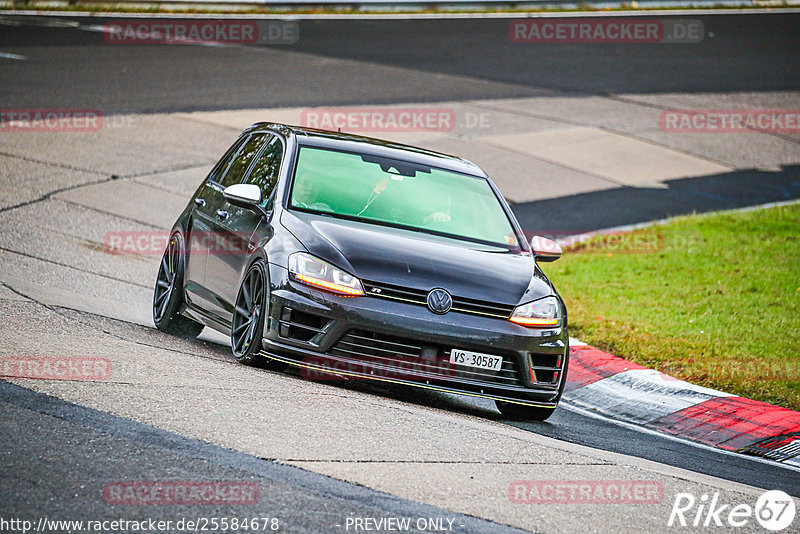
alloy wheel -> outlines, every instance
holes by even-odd
[[[260,341],[257,337],[261,335],[261,326],[265,303],[265,279],[260,266],[256,264],[249,269],[241,285],[234,309],[234,315],[232,323],[231,340],[234,354],[237,358],[250,360]]]
[[[181,252],[180,248],[180,244],[177,236],[172,236],[167,249],[163,255],[157,279],[153,305],[153,312],[154,320],[157,324],[162,321],[167,313],[172,294],[175,289],[175,285]]]

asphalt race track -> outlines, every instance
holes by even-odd
[[[800,83],[796,60],[800,45],[794,38],[800,14],[762,14],[750,17],[726,14],[690,18],[702,20],[706,35],[701,43],[665,44],[613,44],[604,46],[573,44],[523,45],[508,40],[508,19],[373,20],[299,20],[299,40],[294,44],[263,46],[263,50],[196,47],[106,46],[102,33],[47,26],[4,25],[0,43],[3,51],[46,49],[46,57],[37,57],[37,63],[5,63],[2,76],[4,99],[19,107],[42,105],[43,97],[53,107],[99,107],[108,112],[157,112],[298,106],[374,104],[505,98],[553,94],[593,95],[726,92],[758,92],[795,90]],[[125,17],[69,17],[70,21],[98,26]],[[354,59],[358,65],[341,62]],[[399,69],[386,76],[388,68]]]
[[[509,41],[509,19],[377,20],[298,20],[299,38],[294,44],[250,46],[186,46],[108,45],[99,29],[121,18],[73,17],[62,19],[3,17],[0,51],[30,56],[26,61],[4,60],[0,70],[1,104],[6,107],[99,109],[103,114],[396,104],[539,98],[581,100],[601,98],[608,103],[633,103],[641,108],[660,109],[701,104],[703,95],[717,95],[707,102],[715,108],[789,108],[798,101],[800,43],[795,37],[800,13],[741,16],[732,14],[690,17],[701,21],[706,34],[701,42],[674,44],[522,44]],[[702,146],[703,158],[720,162],[739,154],[776,152],[754,168],[735,164],[726,172],[673,180],[669,188],[629,188],[562,194],[546,199],[519,203],[514,209],[527,231],[553,230],[537,214],[552,213],[559,231],[574,233],[659,219],[676,214],[748,206],[800,197],[800,171],[792,157],[798,134],[774,133],[771,146],[762,148],[739,136],[727,136],[722,146]],[[636,120],[614,108],[600,109],[568,105],[564,113],[530,112],[530,122],[553,119],[565,124],[591,124],[630,133]],[[698,149],[692,138],[678,150]],[[510,108],[524,116],[528,110]]]
[[[727,503],[753,502],[764,489],[780,489],[800,499],[799,470],[638,431],[563,405],[547,423],[504,422],[490,403],[367,384],[332,384],[236,365],[222,337],[206,332],[200,341],[173,339],[154,330],[147,313],[158,256],[120,257],[102,251],[107,231],[162,231],[168,228],[198,182],[244,125],[273,117],[294,119],[310,107],[429,106],[454,110],[460,125],[444,134],[389,132],[382,135],[461,155],[485,166],[507,196],[527,232],[583,232],[691,213],[800,199],[800,134],[779,132],[671,136],[658,128],[657,116],[666,109],[797,109],[800,105],[800,13],[697,15],[705,31],[702,42],[677,44],[520,44],[509,42],[507,19],[298,19],[299,41],[283,45],[209,46],[109,45],[98,28],[113,18],[0,15],[0,109],[98,109],[111,127],[90,134],[0,131],[0,353],[4,356],[86,356],[110,358],[113,379],[102,383],[12,379],[0,381],[0,477],[0,518],[163,519],[239,516],[277,517],[286,532],[353,532],[352,518],[406,517],[439,519],[457,532],[662,531],[677,492],[721,492]],[[659,480],[665,493],[658,505],[535,506],[509,503],[508,488],[513,481],[546,477],[561,480]],[[167,506],[113,506],[103,494],[108,483],[133,480],[241,481],[258,487],[258,503]],[[631,153],[658,157],[670,168],[647,179]],[[577,146],[589,134],[600,147],[572,165],[576,151],[557,153],[559,146]],[[461,122],[476,115],[487,119],[486,128]],[[529,147],[537,143],[554,147],[552,155]],[[530,169],[550,173],[530,184]]]

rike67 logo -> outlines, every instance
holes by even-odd
[[[690,493],[677,493],[668,522],[668,526],[689,527],[695,528],[702,527],[745,527],[754,528],[753,518],[763,528],[772,531],[781,531],[793,524],[796,511],[794,500],[785,492],[777,490],[772,490],[764,493],[758,498],[754,506],[745,503],[735,504],[719,504],[719,493],[714,493],[712,497],[705,493],[698,499]]]

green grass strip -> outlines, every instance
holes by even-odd
[[[690,382],[800,411],[800,205],[795,204],[750,211],[688,216],[626,234],[599,236],[566,251],[561,261],[543,266],[568,304],[571,336],[617,355]]]

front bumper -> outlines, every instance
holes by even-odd
[[[269,319],[264,331],[263,356],[299,367],[302,375],[314,379],[337,377],[375,380],[540,407],[555,407],[561,395],[567,369],[568,345],[566,318],[559,327],[543,329],[526,328],[501,319],[453,311],[444,315],[435,315],[424,306],[367,296],[347,297],[331,294],[291,281],[285,268],[270,264],[271,291]],[[449,363],[450,351],[454,348],[503,357],[502,369],[493,372]]]

